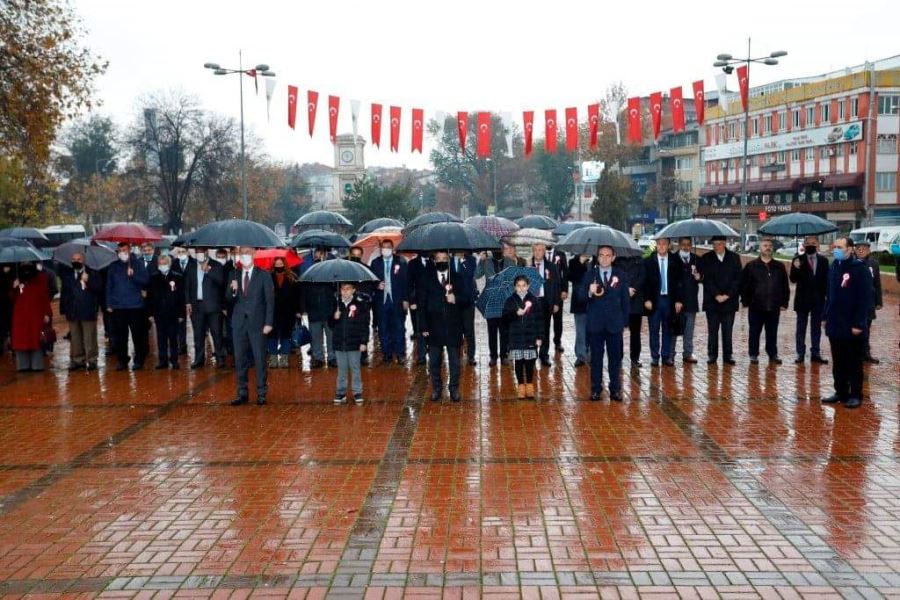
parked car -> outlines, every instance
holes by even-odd
[[[760,236],[757,234],[747,234],[745,244],[744,250],[748,252],[754,252],[758,251],[759,247]]]
[[[653,234],[644,234],[639,237],[637,242],[639,247],[644,250],[651,247],[655,246],[655,239]]]
[[[890,243],[890,252],[896,259],[900,260],[900,233],[896,234]]]

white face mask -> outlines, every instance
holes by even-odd
[[[202,252],[197,252],[195,255],[195,259],[199,262],[205,262],[206,258],[206,254]]]
[[[382,247],[381,252],[382,257],[387,258],[391,257],[394,251],[390,248],[383,248]]]
[[[679,254],[682,259],[688,259],[690,255],[690,252],[682,250],[679,250]]]
[[[168,274],[170,270],[170,266],[168,265],[160,265],[158,268],[160,273],[164,275]]]
[[[129,253],[124,251],[120,251],[122,252],[118,252],[118,256],[119,260],[123,262],[127,262],[129,259]]]
[[[241,264],[245,269],[249,269],[253,264],[253,259],[252,255],[248,254],[242,254],[240,257]]]
[[[215,260],[220,264],[224,266],[226,264],[227,260],[226,258],[222,257],[216,257]]]
[[[526,296],[528,292],[528,291],[527,287],[524,291],[516,290],[517,295],[521,298],[524,299]]]

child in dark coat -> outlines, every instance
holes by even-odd
[[[338,368],[337,387],[334,404],[343,404],[348,393],[351,393],[356,404],[363,404],[361,373],[361,352],[367,348],[369,332],[369,301],[366,295],[357,293],[355,283],[342,283],[334,312],[329,323],[333,333],[333,346]]]
[[[543,318],[541,302],[529,291],[530,282],[526,276],[519,276],[514,280],[515,292],[504,302],[503,319],[508,324],[509,348],[509,358],[514,360],[515,371],[517,380],[517,398],[522,399],[535,397],[535,391],[533,382],[536,360],[543,341]]]

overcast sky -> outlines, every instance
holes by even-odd
[[[196,95],[206,108],[237,118],[240,113],[237,76],[215,77],[201,67],[207,60],[237,68],[238,50],[243,49],[246,66],[265,61],[278,74],[270,123],[266,121],[264,85],[256,98],[250,78],[245,81],[245,119],[272,158],[293,162],[333,162],[333,153],[328,139],[327,94],[342,97],[339,132],[350,131],[350,98],[363,101],[360,132],[369,138],[369,102],[403,106],[400,153],[389,153],[387,127],[382,132],[383,149],[366,148],[367,165],[428,167],[429,140],[423,156],[410,153],[410,107],[424,107],[427,120],[438,111],[476,110],[511,111],[517,120],[525,109],[578,107],[581,120],[587,104],[600,98],[608,84],[621,79],[634,96],[683,84],[688,97],[691,81],[704,77],[707,89],[713,89],[716,70],[710,65],[720,51],[745,56],[747,37],[752,35],[754,56],[780,49],[790,52],[779,66],[751,70],[751,86],[783,78],[807,76],[899,53],[900,2],[886,0],[710,2],[663,1],[617,2],[555,0],[551,2],[431,1],[389,1],[321,0],[308,2],[171,0],[72,0],[87,29],[86,44],[109,61],[109,70],[98,82],[96,94],[104,105],[98,109],[124,125],[134,118],[137,96],[149,92],[178,87]],[[301,101],[296,132],[286,125],[288,84],[320,92],[315,138],[309,139]]]

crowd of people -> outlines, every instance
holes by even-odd
[[[712,249],[701,256],[694,251],[691,238],[659,240],[648,257],[617,257],[615,248],[601,245],[594,255],[568,256],[545,244],[534,244],[524,259],[511,244],[491,253],[441,252],[407,258],[395,252],[391,240],[383,240],[378,255],[367,265],[375,280],[334,285],[300,283],[301,274],[313,265],[335,257],[325,249],[317,249],[299,267],[290,268],[285,257],[276,257],[267,271],[255,264],[255,248],[177,248],[160,253],[149,243],[137,249],[120,242],[116,261],[100,271],[89,268],[81,251],[55,273],[36,262],[4,267],[1,274],[7,290],[0,312],[0,336],[8,337],[20,372],[42,370],[53,341],[51,300],[59,290],[59,310],[68,324],[69,370],[95,370],[98,363],[98,320],[102,320],[112,369],[141,371],[146,365],[151,330],[155,329],[157,369],[178,369],[188,352],[187,321],[191,322],[193,358],[189,368],[228,368],[230,356],[238,380],[234,406],[249,402],[249,368],[254,366],[257,404],[266,404],[268,368],[288,368],[292,356],[309,344],[310,369],[337,369],[335,403],[364,402],[360,367],[369,361],[370,333],[375,332],[383,364],[405,364],[407,340],[414,342],[414,365],[427,366],[431,380],[431,400],[440,401],[446,386],[451,401],[460,402],[460,364],[476,365],[475,306],[481,282],[487,282],[509,267],[530,267],[540,277],[537,291],[527,275],[519,275],[499,317],[486,319],[490,367],[513,363],[519,398],[535,397],[534,376],[538,367],[552,367],[550,352],[561,353],[567,300],[575,331],[575,367],[590,366],[592,401],[602,399],[606,362],[608,399],[621,402],[625,330],[628,330],[630,369],[642,369],[642,328],[646,317],[652,368],[674,368],[681,337],[681,361],[688,366],[699,361],[693,342],[697,312],[705,312],[708,330],[705,362],[725,368],[736,364],[732,330],[741,305],[747,309],[750,363],[760,362],[760,338],[765,332],[764,351],[771,366],[782,364],[777,333],[782,313],[789,308],[790,282],[796,286],[793,307],[796,317],[795,362],[827,363],[821,341],[823,327],[830,342],[835,393],[821,401],[856,407],[862,402],[863,362],[875,363],[868,336],[882,300],[879,272],[867,245],[841,236],[832,243],[832,262],[820,251],[817,237],[806,237],[803,250],[787,264],[775,258],[772,240],[762,240],[758,257],[743,265],[740,256],[727,248],[724,237],[712,238]],[[362,248],[352,247],[347,259],[362,263]]]

